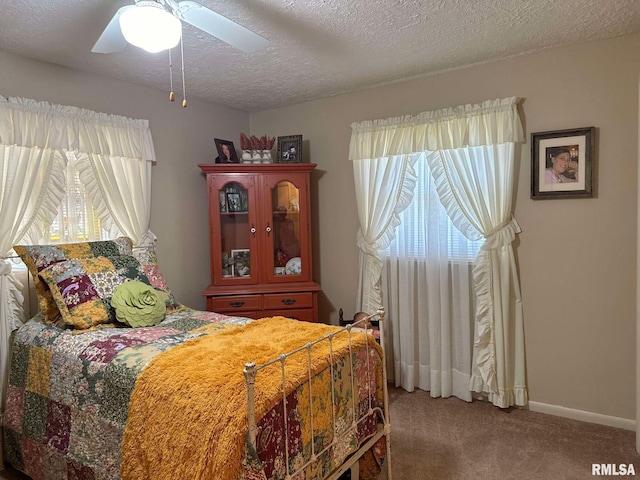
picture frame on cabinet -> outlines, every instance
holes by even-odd
[[[235,212],[242,212],[242,203],[240,193],[233,192],[235,193],[226,193],[227,206],[228,212],[232,213]]]
[[[250,249],[234,249],[229,253],[231,253],[232,267],[233,277],[245,277],[250,276]]]
[[[226,194],[223,190],[219,192],[220,212],[223,213],[227,213],[228,211],[227,201]]]
[[[233,277],[233,261],[231,257],[229,252],[224,251],[222,254],[222,277],[224,278]]]
[[[302,163],[302,134],[297,135],[281,136],[277,138],[277,163]]]
[[[595,150],[595,127],[582,128],[532,133],[531,140],[531,199],[586,198],[593,197]]]
[[[215,163],[239,163],[239,160],[237,156],[233,142],[231,141],[214,138],[214,142],[218,153],[218,157]]]

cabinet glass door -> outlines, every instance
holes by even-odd
[[[272,206],[273,244],[274,273],[276,277],[302,274],[301,249],[301,242],[300,194],[297,187],[289,181],[279,181],[272,189],[271,202]]]
[[[252,262],[256,262],[252,257],[250,238],[253,236],[249,215],[249,198],[247,190],[240,184],[236,182],[225,183],[218,191],[219,199],[221,256],[219,268],[221,269],[222,278],[231,281],[238,279],[248,279],[252,277]]]

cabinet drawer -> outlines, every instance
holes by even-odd
[[[228,311],[223,313],[226,314],[224,315],[243,317],[252,319],[256,320],[264,317],[265,316],[263,312],[264,311]]]
[[[210,311],[226,313],[232,311],[237,311],[262,310],[261,298],[260,295],[240,295],[236,296],[208,297],[207,300],[207,309]]]
[[[311,308],[313,305],[312,293],[307,292],[305,293],[292,293],[270,294],[264,295],[264,310],[283,309],[290,309]]]
[[[315,322],[313,309],[286,309],[284,310],[275,310],[265,311],[265,316],[282,316],[308,322]]]

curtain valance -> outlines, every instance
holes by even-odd
[[[518,97],[509,98],[486,101],[480,104],[459,106],[421,113],[415,116],[394,117],[383,120],[364,121],[352,124],[352,132],[349,160],[370,159],[422,152],[524,141],[524,136],[517,110]]]
[[[71,106],[66,106],[22,98],[13,98],[5,99],[0,96],[0,144],[58,150],[69,150],[83,153],[144,159],[150,161],[156,160],[151,134],[147,120],[136,119],[96,112]]]

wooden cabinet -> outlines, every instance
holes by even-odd
[[[317,296],[321,286],[313,282],[311,248],[310,197],[309,189],[311,172],[316,164],[202,164],[198,165],[206,175],[208,192],[211,284],[203,293],[207,300],[206,310],[254,318],[280,315],[307,321],[317,321]]]

